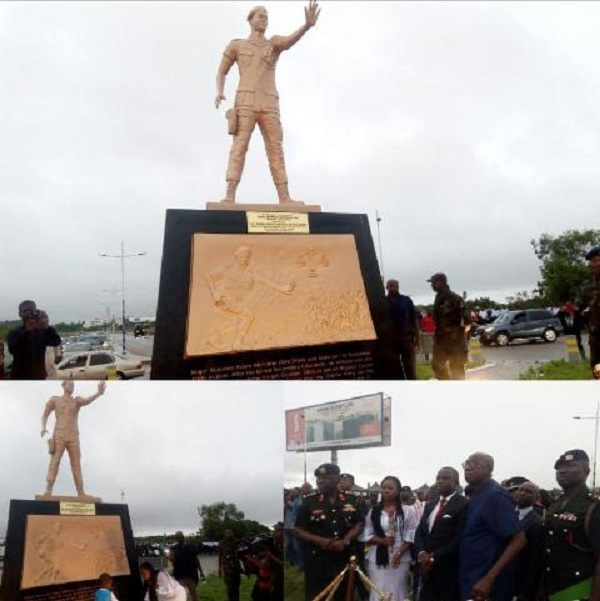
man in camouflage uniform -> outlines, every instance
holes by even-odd
[[[303,502],[298,511],[295,531],[297,538],[305,542],[305,600],[310,601],[340,574],[350,559],[352,542],[362,531],[364,518],[353,495],[338,490],[340,472],[339,467],[333,464],[323,464],[315,470],[318,491],[304,498]],[[341,601],[345,598],[346,586],[345,580],[338,588],[333,600]]]
[[[589,263],[593,276],[593,284],[590,288],[587,301],[589,311],[588,316],[589,345],[590,351],[590,363],[594,379],[600,379],[600,246],[596,246],[589,250],[585,257]]]
[[[227,529],[224,537],[219,544],[219,575],[223,580],[225,584],[227,592],[227,601],[239,601],[240,594],[241,574],[241,569],[238,551],[238,543],[233,530]]]
[[[556,479],[564,494],[548,509],[545,519],[545,539],[543,557],[544,565],[543,569],[544,591],[550,601],[570,601],[583,600],[598,601],[600,597],[600,578],[597,583],[595,576],[600,568],[598,557],[600,550],[600,514],[596,503],[585,483],[590,471],[588,455],[583,450],[576,449],[564,452],[555,463]]]
[[[465,380],[466,349],[466,327],[470,322],[463,298],[451,291],[448,285],[446,275],[442,273],[435,273],[428,281],[436,294],[433,310],[433,316],[435,327],[432,366],[437,380]]]

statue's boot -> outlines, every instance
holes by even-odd
[[[232,180],[227,180],[227,184],[225,197],[219,202],[224,203],[235,203],[235,199],[237,187],[239,182]]]
[[[303,205],[305,204],[301,201],[292,200],[290,196],[287,183],[283,184],[279,184],[276,186],[280,204],[299,205]]]

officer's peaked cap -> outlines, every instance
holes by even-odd
[[[585,258],[586,260],[590,260],[596,256],[600,256],[600,246],[594,246],[586,253]]]
[[[318,477],[319,476],[329,476],[331,475],[336,476],[340,476],[340,469],[337,465],[330,463],[324,463],[315,469],[314,475]]]
[[[562,464],[576,461],[580,461],[589,462],[589,458],[586,452],[580,449],[575,449],[564,452],[555,462],[554,469],[558,469]]]

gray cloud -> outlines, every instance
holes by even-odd
[[[594,3],[388,3],[325,2],[318,26],[282,58],[277,69],[291,193],[308,203],[320,202],[326,211],[368,213],[380,212],[385,273],[401,279],[404,290],[425,301],[432,297],[424,280],[432,271],[446,270],[457,291],[508,292],[534,287],[539,270],[528,241],[542,233],[590,227],[598,197],[597,162],[599,147],[597,104],[600,6]],[[18,301],[32,296],[57,320],[104,316],[107,302],[116,313],[120,295],[101,292],[121,286],[118,261],[99,258],[98,252],[118,253],[121,239],[129,252],[148,251],[148,256],[126,261],[128,311],[139,316],[155,313],[166,208],[203,208],[205,202],[221,199],[228,145],[223,112],[213,109],[215,72],[228,39],[247,36],[246,14],[251,3],[11,3],[0,5],[0,71],[5,88],[0,100],[0,158],[1,276],[0,318],[14,318]],[[238,199],[242,202],[275,200],[259,134],[252,142]],[[303,22],[302,3],[269,3],[271,33],[290,33]],[[238,76],[232,71],[225,91],[230,103]]]

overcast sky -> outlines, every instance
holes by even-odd
[[[281,499],[283,458],[282,401],[278,383],[179,383],[143,382],[134,384],[109,382],[104,396],[81,410],[79,418],[84,482],[88,494],[101,497],[104,502],[120,503],[122,490],[129,509],[135,535],[171,533],[180,529],[187,533],[195,532],[201,524],[196,507],[221,501],[235,503],[248,517],[270,526],[282,519]],[[63,393],[59,382],[2,382],[0,386],[1,418],[0,423],[0,539],[6,531],[10,499],[33,500],[35,495],[43,493],[49,458],[46,441],[40,438],[41,417],[46,401],[53,395]],[[54,494],[75,495],[68,459],[65,454],[54,490]],[[76,383],[75,394],[88,397],[98,389],[94,382]],[[54,426],[53,415],[48,424]]]
[[[505,293],[534,288],[539,266],[528,242],[542,234],[595,226],[600,185],[598,177],[600,64],[600,2],[325,2],[319,22],[278,64],[285,153],[292,196],[330,212],[368,213],[375,239],[375,210],[381,215],[384,275],[400,279],[402,289],[421,303],[433,300],[425,279],[435,271],[447,271],[453,289],[502,299]],[[229,144],[223,112],[231,105],[238,75],[232,69],[226,87],[227,102],[218,112],[214,106],[216,69],[228,41],[248,35],[246,16],[254,2],[139,2],[2,2],[0,6],[0,218],[2,233],[0,240],[0,319],[14,318],[19,301],[32,297],[55,321],[99,317],[118,311],[120,279],[119,260],[98,257],[100,252],[117,254],[124,239],[126,253],[148,252],[126,262],[128,314],[153,315],[156,309],[165,213],[168,208],[198,209],[222,197]],[[271,202],[276,199],[259,133],[255,132],[238,197],[239,202]],[[270,33],[290,33],[303,23],[303,2],[268,2]]]
[[[448,465],[458,469],[464,485],[462,463],[472,452],[481,451],[491,454],[495,459],[494,477],[499,481],[517,475],[529,478],[543,488],[555,488],[553,463],[565,450],[582,448],[593,458],[594,420],[573,420],[573,416],[594,416],[599,399],[597,386],[592,382],[499,382],[441,383],[429,382],[396,384],[392,382],[312,383],[284,384],[284,405],[289,409],[383,391],[392,398],[392,445],[388,447],[338,451],[341,471],[354,473],[357,484],[364,486],[383,479],[385,475],[396,475],[405,486],[418,487],[425,483],[432,484],[439,468]],[[299,486],[303,481],[304,453],[286,453],[285,486]],[[321,463],[330,461],[330,453],[322,451],[307,453],[308,480],[315,485],[314,470]]]

